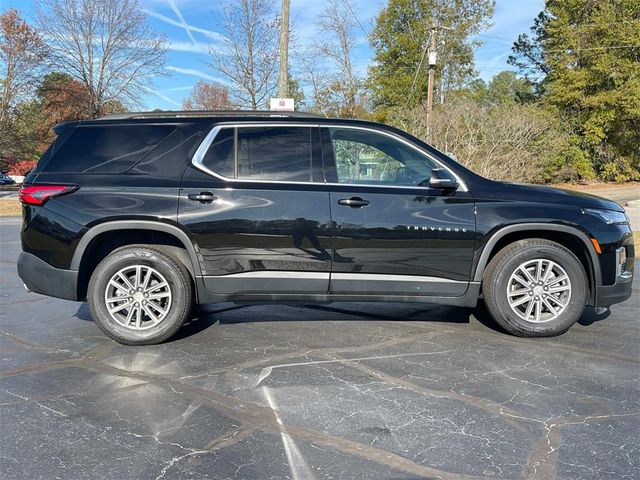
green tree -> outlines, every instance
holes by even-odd
[[[516,42],[514,49],[520,68],[542,72],[543,102],[550,109],[556,109],[572,121],[574,153],[588,157],[593,168],[603,179],[620,181],[640,178],[640,65],[640,3],[636,0],[601,0],[597,2],[586,2],[582,0],[548,0],[534,27],[537,33],[528,42]]]
[[[371,36],[371,43],[374,50],[374,64],[369,70],[368,86],[372,93],[372,105],[379,110],[379,117],[384,118],[388,109],[400,105],[415,106],[427,98],[427,67],[426,53],[433,27],[437,26],[437,39],[438,65],[435,82],[435,100],[442,102],[450,91],[458,89],[472,78],[475,73],[473,51],[479,42],[471,38],[488,26],[495,7],[495,0],[390,0],[377,17],[376,24]]]
[[[455,92],[457,97],[471,98],[484,106],[488,107],[518,103],[527,103],[535,100],[534,88],[531,82],[511,71],[503,71],[496,74],[488,83],[481,79],[477,79],[469,83],[468,87]]]
[[[296,111],[304,111],[306,106],[305,96],[303,91],[300,86],[298,81],[289,74],[287,87],[288,97],[293,98]]]
[[[534,23],[530,30],[530,36],[525,33],[519,35],[512,49],[513,53],[508,58],[507,63],[517,68],[518,72],[533,84],[536,88],[537,93],[541,94],[543,86],[543,81],[550,70],[544,58],[543,42],[546,36],[546,24],[549,18],[547,12],[543,11],[534,19]]]

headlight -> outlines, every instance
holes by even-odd
[[[608,224],[620,224],[629,223],[629,219],[625,213],[617,211],[600,209],[594,209],[584,208],[583,211],[586,214],[597,216]]]

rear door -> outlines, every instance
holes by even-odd
[[[446,192],[427,188],[432,169],[443,167],[432,158],[406,141],[389,133],[366,128],[346,127],[322,128],[323,153],[330,197],[331,213],[334,227],[332,248],[333,262],[330,291],[339,294],[369,294],[459,296],[468,289],[473,255],[475,226],[474,200],[462,184],[456,192]]]
[[[327,191],[323,179],[318,128],[304,125],[252,124],[227,125],[215,128],[201,146],[184,176],[180,193],[179,222],[189,229],[200,255],[205,285],[210,292],[221,294],[278,293],[327,293],[331,265],[330,244],[330,215]]]

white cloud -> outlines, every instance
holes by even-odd
[[[193,42],[188,42],[169,40],[166,43],[167,48],[172,51],[189,52],[194,53],[207,54],[211,46],[207,43],[199,42],[191,43]]]
[[[179,107],[182,105],[178,102],[165,95],[161,92],[148,87],[142,87],[146,90],[155,96],[174,106]]]
[[[189,86],[176,87],[168,88],[164,89],[164,91],[184,91],[193,89],[193,85],[189,85]]]
[[[174,72],[186,75],[194,76],[206,80],[214,81],[222,84],[228,84],[225,80],[213,76],[194,68],[185,68],[173,66],[165,66],[166,69]]]
[[[177,6],[174,0],[168,0],[171,7],[181,23],[191,41],[194,45],[198,44],[193,35],[191,30],[191,26],[188,25],[185,20]]]
[[[145,13],[150,16],[162,21],[168,24],[202,34],[210,38],[220,42],[224,42],[226,38],[220,33],[202,28],[187,24],[186,22],[182,22],[178,21],[149,9],[144,9]]]

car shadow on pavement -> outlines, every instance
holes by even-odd
[[[611,315],[611,310],[607,307],[602,313],[598,313],[596,309],[592,307],[586,307],[585,311],[581,317],[578,321],[579,324],[583,326],[588,326],[606,319]]]
[[[431,304],[403,304],[398,307],[397,312],[393,309],[385,313],[372,312],[369,304],[338,303],[303,305],[271,305],[271,307],[291,307],[313,311],[303,321],[371,321],[449,323],[459,324],[470,323],[475,320],[487,328],[497,333],[508,334],[491,316],[481,299],[476,308],[454,307]],[[199,305],[194,306],[190,318],[170,341],[187,338],[207,329],[214,324],[227,325],[243,323],[295,322],[300,321],[299,315],[290,315],[285,317],[281,315],[247,315],[247,317],[235,315],[231,318],[219,318],[220,314],[256,307],[269,308],[264,305],[223,303],[225,304]],[[605,319],[610,316],[610,309],[598,314],[594,308],[588,306],[578,323],[584,326],[588,326]],[[80,305],[74,317],[86,321],[93,321],[87,302]],[[329,319],[322,317],[323,312],[330,315]]]

